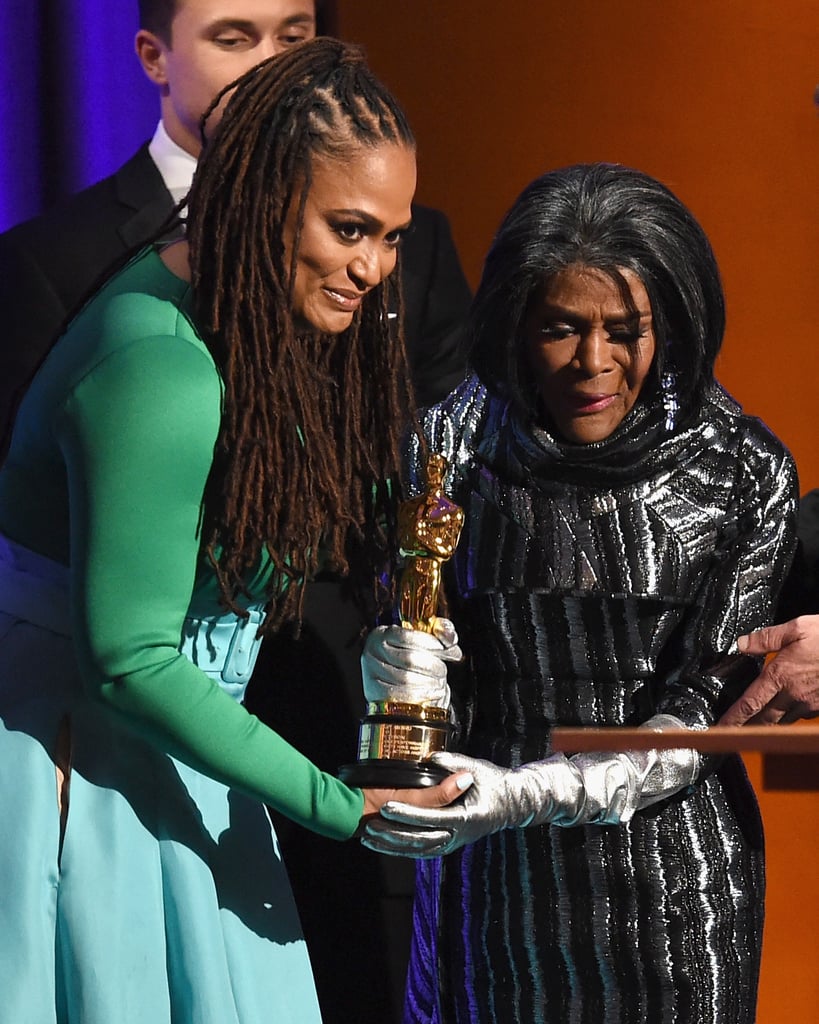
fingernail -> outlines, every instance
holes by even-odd
[[[746,650],[748,643],[748,637],[744,635],[737,638],[737,646],[740,652],[742,652]]]
[[[463,791],[469,788],[474,782],[474,777],[470,772],[456,778],[456,784],[459,790]]]

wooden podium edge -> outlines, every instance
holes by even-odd
[[[724,753],[750,751],[781,754],[800,754],[819,753],[819,726],[742,726],[736,727],[716,726],[703,730],[674,729],[658,731],[642,728],[620,727],[591,728],[555,727],[551,733],[552,749],[556,752],[572,753],[597,751],[604,752],[618,752],[633,750],[688,748],[707,753]]]

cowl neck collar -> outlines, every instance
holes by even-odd
[[[532,481],[560,481],[568,483],[615,485],[630,483],[654,474],[692,454],[708,441],[710,417],[702,415],[706,406],[714,404],[739,412],[739,406],[715,383],[696,415],[681,415],[668,388],[635,405],[616,430],[605,440],[583,445],[566,442],[530,420],[526,420],[508,404],[498,402],[487,423],[487,429],[476,451],[478,461],[491,470],[521,483]]]

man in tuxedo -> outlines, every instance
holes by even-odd
[[[56,209],[0,235],[0,302],[5,323],[0,353],[0,425],[7,417],[63,322],[115,261],[156,234],[190,186],[201,144],[200,117],[218,90],[260,61],[324,30],[321,5],[311,0],[140,0],[140,26],[135,48],[145,73],[159,91],[161,118],[152,139],[114,174],[81,192]],[[379,857],[355,843],[335,844],[276,820],[311,955],[326,1024],[383,1024],[397,1018],[409,937],[413,862]],[[363,705],[357,647],[350,642],[361,627],[351,603],[342,600],[338,580],[321,580],[308,587],[302,637],[279,636],[266,639],[248,694],[248,706],[324,768],[333,771],[354,758],[358,719]],[[444,214],[418,205],[413,207],[413,227],[402,243],[401,270],[404,298],[404,332],[419,405],[428,404],[444,396],[463,376],[461,328],[471,297]]]
[[[147,77],[159,88],[161,117],[153,138],[111,176],[86,189],[52,211],[0,234],[0,305],[4,318],[3,340],[0,346],[0,427],[8,421],[11,409],[67,316],[118,258],[153,236],[188,189],[201,145],[198,120],[218,90],[260,61],[314,35],[321,29],[321,7],[312,0],[140,0],[140,29],[136,37],[136,51]],[[405,302],[404,330],[419,404],[427,404],[446,394],[461,378],[460,326],[471,296],[443,213],[418,205],[413,208],[413,228],[406,238],[401,260]]]

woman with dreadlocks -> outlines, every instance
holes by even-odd
[[[257,68],[238,83],[204,152],[190,196],[186,241],[144,249],[101,287],[60,337],[26,393],[0,480],[0,880],[0,988],[6,1020],[95,1024],[189,1021],[206,1024],[318,1021],[319,1014],[299,924],[264,804],[327,836],[346,840],[390,794],[354,789],[319,771],[240,705],[261,635],[298,616],[304,584],[320,564],[375,580],[397,546],[389,493],[409,404],[403,350],[388,339],[387,292],[415,185],[414,143],[403,114],[352,46],[318,39]],[[432,806],[458,793],[455,778],[431,790],[400,795]]]

